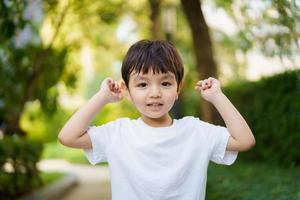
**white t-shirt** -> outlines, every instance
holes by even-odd
[[[194,117],[185,117],[178,120],[174,119],[172,126],[155,128],[150,126],[143,122],[141,118],[134,120],[127,118],[121,118],[101,126],[89,128],[88,133],[91,139],[93,148],[84,150],[90,163],[94,164],[105,161],[109,162],[109,168],[111,180],[112,196],[112,200],[122,200],[126,199],[135,200],[204,200],[207,176],[207,169],[210,160],[219,164],[231,165],[235,160],[237,156],[237,152],[232,152],[226,151],[227,143],[230,135],[225,127],[217,126],[202,121]]]

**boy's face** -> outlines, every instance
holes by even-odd
[[[155,73],[150,69],[147,74],[132,72],[129,79],[128,89],[129,97],[141,114],[142,119],[162,119],[169,116],[168,112],[169,112],[178,96],[179,92],[176,79],[174,74],[170,72],[166,73]]]

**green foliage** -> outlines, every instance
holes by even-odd
[[[70,162],[75,163],[88,164],[88,161],[84,154],[83,150],[81,149],[73,149],[66,147],[62,145],[56,141],[55,141],[53,142],[52,142],[45,144],[45,149],[42,156],[44,160],[45,159],[64,159]]]
[[[247,159],[258,160],[288,166],[300,166],[300,149],[299,151],[300,131],[300,70],[293,70],[295,71],[290,71],[270,77],[264,78],[257,82],[246,82],[229,85],[224,89],[224,93],[229,96],[233,103],[245,118],[249,124],[256,138],[257,143],[254,149],[244,155]]]
[[[0,20],[0,29],[5,31],[1,34],[0,55],[0,84],[2,88],[0,92],[0,122],[4,124],[4,134],[20,134],[24,132],[19,126],[19,121],[23,112],[27,102],[38,100],[41,105],[41,109],[47,113],[51,114],[56,110],[58,93],[59,95],[57,84],[60,81],[65,84],[71,84],[70,79],[74,81],[72,73],[62,79],[62,74],[64,73],[65,59],[67,56],[67,47],[54,48],[51,43],[47,45],[44,45],[39,34],[39,29],[42,23],[34,23],[38,20],[42,21],[44,19],[34,19],[28,16],[28,7],[33,2],[25,1],[1,1],[0,13],[9,13]],[[27,34],[27,38],[20,37],[20,33],[25,30],[30,30]],[[52,42],[56,38],[53,35]],[[56,28],[58,33],[59,27]]]
[[[183,115],[183,116],[188,115],[199,116],[200,112],[200,104],[201,100],[200,96],[201,96],[194,88],[198,77],[197,76],[197,72],[196,74],[195,69],[190,69],[189,74],[189,75],[185,77],[183,86],[180,93],[179,103],[180,109]]]
[[[14,199],[18,196],[28,192],[37,187],[43,184],[38,171],[36,164],[40,159],[42,152],[43,146],[41,142],[32,140],[25,140],[15,136],[12,137],[5,137],[0,140],[0,165],[1,169],[0,174],[0,193],[1,199]]]
[[[213,164],[209,164],[208,175],[208,179],[206,197],[207,200],[217,200],[221,199],[232,200],[250,200],[255,199],[260,200],[271,199],[284,200],[289,199],[293,200],[300,199],[300,184],[299,180],[300,176],[300,172],[299,168],[282,168],[274,165],[251,162],[242,162],[238,161],[232,166],[224,167],[224,166]]]
[[[218,7],[222,7],[233,19],[237,26],[237,33],[231,37],[240,42],[240,49],[245,52],[253,48],[257,47],[267,56],[274,57],[272,56],[286,57],[292,59],[296,58],[299,53],[300,35],[299,25],[300,15],[300,5],[295,1],[276,0],[264,1],[253,1],[249,2],[245,1],[237,3],[233,1],[216,0],[215,2]]]
[[[61,179],[66,176],[66,173],[60,172],[42,172],[41,174],[41,178],[44,184],[47,185],[57,181],[60,179]]]
[[[45,143],[57,140],[57,136],[60,130],[66,122],[71,116],[74,111],[67,110],[62,108],[61,106],[57,107],[56,111],[51,115],[44,112],[41,108],[39,101],[33,101],[35,102],[27,103],[26,108],[22,116],[21,121],[21,125],[23,129],[27,132],[27,138],[37,139]]]
[[[18,29],[19,28],[24,28],[26,21],[23,16],[24,15],[24,11],[27,4],[27,1],[20,0],[10,1],[5,1],[1,0],[0,3],[0,25],[1,29],[0,36],[0,47],[5,41],[6,43],[7,38],[12,38]]]
[[[12,113],[6,113],[17,107],[22,102],[25,97],[29,98],[25,100],[32,100],[39,99],[45,111],[50,111],[55,109],[58,92],[55,85],[60,79],[64,64],[64,59],[66,52],[65,48],[63,51],[51,49],[45,49],[40,46],[33,46],[29,45],[21,49],[17,48],[10,48],[10,52],[6,52],[6,63],[0,63],[0,74],[1,85],[3,89],[0,93],[0,99],[5,101],[1,111],[2,117],[3,117]],[[37,63],[43,62],[42,66]],[[28,91],[30,87],[31,91]]]

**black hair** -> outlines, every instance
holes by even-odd
[[[129,49],[123,61],[122,66],[122,77],[127,87],[128,87],[130,75],[133,71],[138,73],[142,72],[143,74],[148,73],[149,69],[152,69],[154,74],[157,73],[165,73],[170,72],[174,73],[178,86],[181,82],[183,78],[184,74],[184,69],[182,60],[177,50],[171,42],[164,40],[141,40],[132,45]]]

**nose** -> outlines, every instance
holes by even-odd
[[[160,98],[161,96],[161,92],[160,87],[156,86],[152,86],[150,90],[150,97],[155,98]]]

